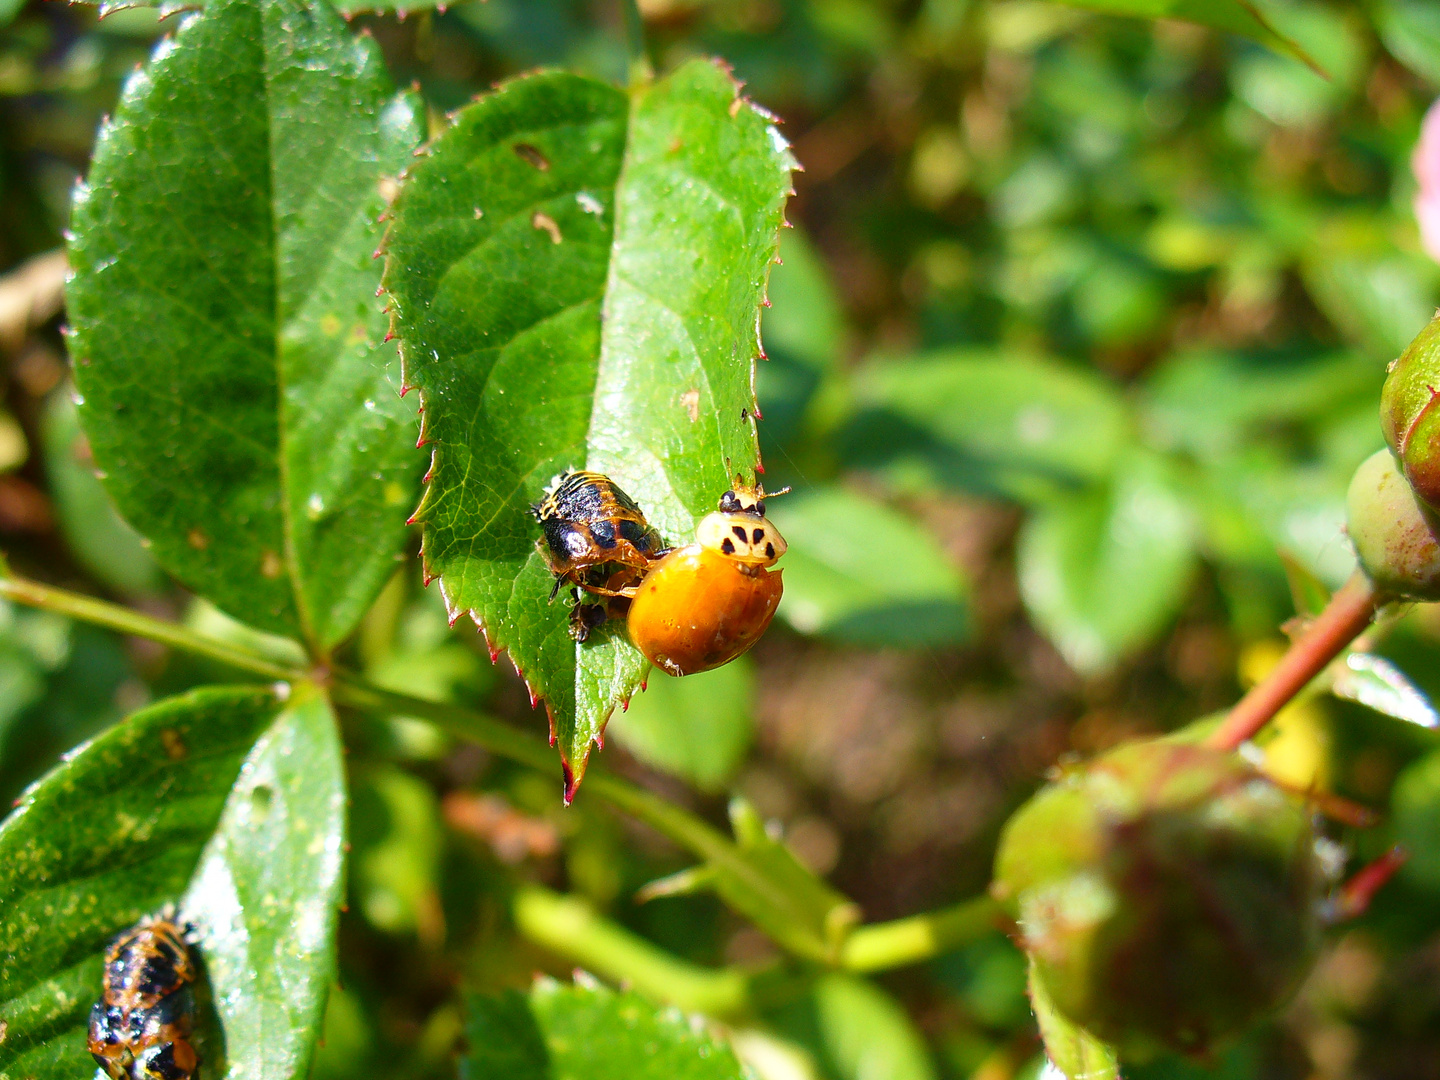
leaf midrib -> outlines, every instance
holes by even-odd
[[[288,448],[288,393],[283,354],[282,305],[283,276],[280,271],[280,231],[276,213],[277,165],[276,130],[272,106],[274,100],[270,42],[266,16],[269,4],[262,4],[258,11],[260,27],[261,71],[265,89],[263,113],[269,150],[266,172],[268,187],[264,195],[269,224],[272,276],[272,359],[276,378],[277,460],[280,484],[280,510],[286,575],[289,582],[303,643],[312,658],[323,662],[326,658],[325,650],[320,647],[297,559],[294,516],[292,510],[292,487]]]

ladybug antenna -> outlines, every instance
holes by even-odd
[[[757,491],[760,497],[768,499],[782,496],[791,493],[792,487],[788,485],[777,490],[769,492],[765,491],[762,485],[757,485]]]

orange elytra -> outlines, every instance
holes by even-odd
[[[653,663],[672,675],[681,676],[717,668],[746,652],[767,630],[782,594],[781,572],[768,569],[785,553],[786,543],[765,515],[764,489],[746,487],[737,480],[736,489],[722,495],[718,510],[706,516],[697,527],[696,542],[663,555],[653,565],[633,593],[627,620],[631,642]]]

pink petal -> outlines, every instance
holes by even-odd
[[[1412,169],[1418,185],[1414,208],[1420,227],[1423,245],[1428,254],[1440,262],[1440,101],[1436,101],[1428,111],[1422,126],[1421,134],[1412,157]]]

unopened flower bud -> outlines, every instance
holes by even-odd
[[[1232,753],[1163,739],[1126,744],[1068,773],[1036,793],[1006,824],[997,858],[995,892],[1013,908],[1025,947],[1057,1008],[1069,1018],[1130,1055],[1143,1056],[1164,1049],[1200,1053],[1215,1040],[1240,1030],[1284,1002],[1310,968],[1319,934],[1318,901],[1323,882],[1315,854],[1310,815],[1305,807]]]
[[[1353,477],[1347,495],[1347,528],[1362,566],[1379,592],[1416,600],[1440,600],[1440,515],[1419,499],[1398,468],[1392,452],[1381,449],[1360,465]]]
[[[1433,507],[1440,508],[1440,408],[1436,405],[1440,396],[1440,315],[1436,316],[1391,365],[1381,395],[1381,426],[1387,443],[1400,460],[1404,475],[1420,498]]]

